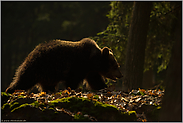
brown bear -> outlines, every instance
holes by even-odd
[[[6,90],[7,93],[11,93],[15,90],[29,90],[36,85],[43,91],[54,91],[56,86],[60,82],[64,82],[65,87],[69,87],[72,89],[76,89],[80,83],[85,79],[88,83],[92,89],[97,90],[107,87],[105,83],[105,77],[110,79],[115,80],[122,77],[122,75],[119,69],[119,66],[114,56],[113,55],[112,50],[106,47],[102,49],[98,46],[94,40],[87,38],[85,38],[80,41],[76,42],[69,41],[55,40],[46,43],[42,43],[35,47],[35,48],[26,58],[24,62],[20,65],[16,71],[15,76],[11,84]]]

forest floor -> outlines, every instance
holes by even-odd
[[[144,121],[158,121],[159,117],[158,118],[161,107],[161,101],[165,91],[157,90],[143,90],[145,89],[132,90],[129,94],[121,91],[111,91],[107,89],[103,89],[96,92],[92,92],[90,91],[84,92],[72,90],[69,88],[65,90],[61,90],[56,93],[49,93],[43,92],[35,94],[33,93],[29,94],[22,90],[18,90],[11,94],[6,94],[5,92],[1,92],[1,121]]]

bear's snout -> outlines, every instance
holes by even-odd
[[[118,79],[122,77],[123,77],[123,75],[120,70],[114,70],[116,71],[112,71],[106,74],[106,78],[108,78],[116,81]]]

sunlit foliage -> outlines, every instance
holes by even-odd
[[[176,5],[176,2],[153,2],[153,7],[151,12],[150,19],[149,28],[147,37],[146,52],[145,58],[144,71],[149,70],[150,68],[154,69],[158,73],[164,69],[166,69],[171,55],[171,51],[174,40],[174,29],[175,13],[174,13],[179,6]],[[119,61],[121,65],[124,65],[126,52],[125,54],[128,38],[129,28],[131,20],[133,6],[133,2],[118,2],[114,1],[109,5],[111,5],[111,9],[108,14],[107,17],[109,18],[110,22],[108,26],[105,31],[98,33],[97,36],[93,37],[100,45],[101,46],[109,46],[114,52],[118,61]]]

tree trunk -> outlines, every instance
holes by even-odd
[[[134,2],[134,6],[133,11],[131,25],[129,33],[129,37],[127,47],[127,51],[125,65],[124,84],[126,87],[127,85],[128,90],[135,89],[136,89],[139,87],[141,87],[143,79],[143,72],[145,55],[145,51],[147,34],[150,19],[150,15],[152,4],[152,2]]]
[[[175,42],[172,50],[172,54],[168,68],[166,77],[165,82],[166,85],[165,94],[163,98],[162,104],[162,108],[160,116],[160,121],[182,121],[182,113],[181,115],[182,107],[182,6],[181,6],[178,12],[178,15],[176,19],[177,19],[175,27],[176,28],[174,38],[175,36]],[[183,3],[179,2],[179,6],[180,5]]]

